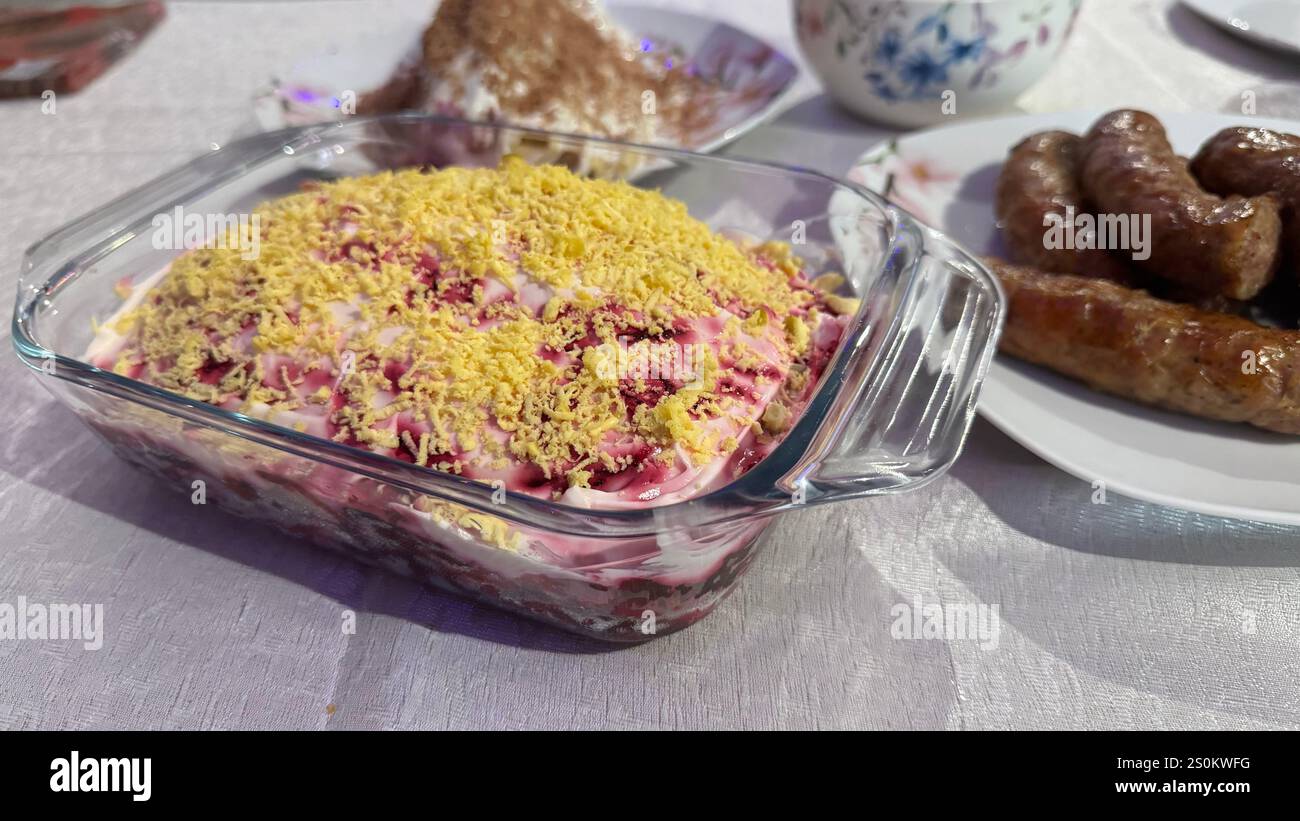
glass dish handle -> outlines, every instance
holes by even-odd
[[[824,454],[805,474],[808,500],[837,499],[913,489],[941,475],[956,461],[973,420],[979,390],[994,353],[1004,320],[1005,298],[995,277],[983,264],[939,232],[919,225],[920,249],[896,323],[867,374],[857,381],[864,387],[836,413],[832,412],[820,432]]]

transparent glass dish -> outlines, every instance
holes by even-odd
[[[677,630],[705,616],[730,592],[756,556],[761,534],[777,514],[803,507],[913,489],[942,474],[959,455],[1002,323],[1004,301],[996,281],[975,258],[874,194],[848,183],[803,170],[421,115],[393,115],[263,134],[214,151],[70,224],[30,248],[24,258],[13,322],[15,348],[45,386],[125,458],[188,495],[202,484],[208,502],[381,567],[607,641],[637,641]],[[725,487],[681,502],[634,510],[589,510],[517,494],[305,434],[206,404],[94,367],[83,360],[95,326],[118,309],[117,283],[144,280],[182,252],[155,247],[153,219],[178,207],[199,214],[245,213],[264,200],[296,191],[305,182],[413,165],[495,166],[505,151],[600,171],[616,171],[686,203],[692,215],[719,230],[791,242],[812,273],[839,270],[862,303],[805,411],[770,455]]]

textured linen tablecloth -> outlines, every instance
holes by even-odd
[[[8,353],[0,357],[0,601],[103,603],[106,632],[101,650],[86,650],[80,642],[0,640],[0,728],[699,728],[1300,728],[1300,530],[1210,518],[1112,496],[1105,507],[1090,504],[1091,486],[1040,461],[982,420],[976,423],[963,458],[947,476],[915,493],[794,512],[769,530],[765,552],[733,596],[698,626],[639,647],[608,650],[354,564],[186,501],[119,462]],[[391,15],[431,3],[338,2],[174,3],[167,20],[137,52],[80,95],[60,98],[55,116],[41,115],[38,101],[0,102],[0,275],[11,294],[24,247],[63,223],[250,127],[250,96],[279,68],[330,41],[347,42]],[[1256,90],[1261,114],[1295,116],[1300,62],[1250,49],[1169,0],[1087,0],[1077,33],[1048,77],[1019,102],[1028,111],[1134,105],[1161,110],[1237,110],[1243,89]],[[840,114],[806,73],[792,109],[725,152],[843,172],[861,152],[888,133]],[[998,642],[894,639],[891,607],[927,603],[998,605]],[[721,16],[797,54],[786,1],[660,3]],[[354,636],[340,627],[346,608],[359,613]]]

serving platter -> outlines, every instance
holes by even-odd
[[[1052,464],[1105,491],[1212,515],[1300,526],[1300,439],[1258,430],[1245,425],[1216,422],[1162,411],[1102,394],[1046,370],[999,355],[991,369],[981,396],[979,412],[1012,438]],[[1083,133],[1104,111],[1088,111],[1030,115],[974,121],[917,133],[873,147],[850,170],[848,178],[878,192],[977,253],[1006,255],[999,238],[994,211],[994,191],[1000,167],[1009,149],[1027,135],[1052,128]],[[1300,131],[1300,123],[1220,114],[1154,112],[1163,120],[1175,149],[1184,156],[1194,153],[1202,142],[1224,127],[1253,124],[1294,133]]]

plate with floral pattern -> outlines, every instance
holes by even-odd
[[[1041,368],[1000,356],[990,368],[978,409],[993,424],[1037,455],[1091,485],[1080,490],[1095,496],[1098,489],[1161,504],[1212,515],[1300,526],[1300,438],[1167,412],[1103,394]],[[888,197],[901,207],[979,254],[1004,255],[994,212],[994,190],[1002,162],[1010,148],[1030,134],[1055,128],[1084,133],[1103,111],[1029,115],[972,121],[910,135],[870,149],[847,175],[849,179]],[[1203,141],[1225,127],[1253,124],[1297,134],[1300,123],[1211,113],[1159,114],[1178,153],[1192,155]]]

